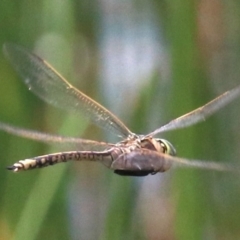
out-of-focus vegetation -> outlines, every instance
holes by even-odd
[[[240,47],[240,5],[237,0],[223,1],[113,1],[67,1],[20,1],[0,1],[0,47],[5,42],[12,42],[25,46],[47,60],[64,76],[83,91],[106,106],[118,116],[136,133],[146,133],[166,122],[204,104],[216,96],[240,83],[239,57]],[[173,169],[165,173],[138,179],[118,176],[96,163],[72,163],[16,174],[6,171],[5,167],[18,160],[63,150],[63,146],[49,146],[0,132],[0,239],[138,239],[240,239],[240,175],[188,169]],[[4,56],[0,52],[0,120],[22,127],[54,133],[100,140],[112,139],[112,136],[87,123],[83,118],[68,115],[64,111],[55,109],[40,100],[26,88]],[[240,164],[239,140],[240,140],[239,107],[240,101],[236,101],[204,123],[185,129],[163,135],[175,145],[179,156],[190,158],[228,162]]]

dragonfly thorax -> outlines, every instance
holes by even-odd
[[[164,139],[159,139],[150,137],[142,136],[138,136],[135,138],[129,138],[119,143],[118,147],[113,147],[111,151],[112,161],[110,168],[114,169],[114,173],[125,176],[145,176],[149,174],[154,174],[158,172],[164,172],[168,170],[171,166],[173,162],[166,160],[165,156],[170,155],[174,156],[177,153],[171,143]]]
[[[142,148],[150,150],[155,151],[173,156],[176,156],[176,151],[172,144],[168,141],[164,139],[148,137],[142,136],[134,135],[134,137],[130,137],[122,141],[117,144],[118,146],[123,148],[127,148],[130,150],[128,151],[133,151],[137,149],[141,149]]]

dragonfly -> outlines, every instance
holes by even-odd
[[[136,134],[130,131],[126,125],[118,118],[114,114],[73,86],[56,71],[49,63],[22,47],[11,43],[6,43],[3,48],[4,54],[29,89],[44,101],[55,106],[76,113],[81,113],[98,126],[122,138],[120,142],[115,143],[110,143],[71,137],[60,136],[17,127],[0,121],[0,129],[11,134],[39,141],[48,142],[66,143],[76,145],[79,150],[54,153],[25,159],[17,162],[6,168],[14,172],[50,166],[58,163],[72,161],[89,161],[100,162],[115,173],[122,176],[145,176],[167,171],[172,166],[178,166],[223,171],[236,171],[238,168],[229,164],[177,157],[175,147],[167,140],[154,137],[158,134],[168,131],[187,127],[203,121],[210,116],[240,96],[240,86],[226,92],[204,105],[186,114],[168,122],[168,123],[145,135]],[[96,150],[83,150],[85,146]]]

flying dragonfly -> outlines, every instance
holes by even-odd
[[[235,99],[240,96],[240,86],[224,93],[203,106],[171,121],[146,135],[139,135],[132,132],[115,115],[95,101],[74,87],[66,80],[44,60],[33,54],[24,48],[14,44],[6,43],[3,49],[5,55],[30,90],[43,100],[57,107],[77,113],[82,113],[98,126],[110,131],[123,139],[116,144],[63,136],[49,134],[16,127],[0,121],[0,129],[9,133],[23,137],[45,142],[54,142],[74,144],[81,150],[62,152],[44,155],[21,160],[8,167],[8,169],[15,172],[44,167],[71,160],[82,161],[96,161],[101,163],[118,174],[124,176],[145,176],[149,174],[154,174],[167,171],[173,165],[178,166],[198,168],[221,171],[239,171],[237,168],[229,164],[223,164],[215,162],[210,162],[193,159],[180,158],[176,156],[176,150],[170,142],[164,139],[156,138],[154,136],[160,133],[172,130],[188,127],[202,121]],[[104,150],[83,150],[86,147],[96,149],[101,147]]]

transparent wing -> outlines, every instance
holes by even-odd
[[[54,143],[63,144],[67,146],[74,146],[75,149],[87,150],[98,149],[104,149],[115,146],[114,145],[114,144],[83,139],[80,138],[68,137],[57,135],[53,135],[45,133],[17,127],[1,122],[0,123],[0,129],[11,134],[21,137],[31,139],[37,141],[48,143]]]
[[[57,107],[77,113],[82,112],[94,123],[103,128],[109,130],[122,137],[126,137],[132,134],[128,128],[114,115],[109,111],[98,103],[93,100],[77,89],[70,84],[46,62],[35,55],[30,53],[23,48],[13,44],[4,44],[4,52],[9,61],[11,62],[15,69],[21,76],[24,82],[32,92],[33,92],[39,97],[49,103]]]
[[[218,97],[211,101],[205,105],[182,116],[171,121],[165,125],[148,134],[147,136],[153,136],[159,133],[168,131],[187,127],[203,121],[210,116],[220,109],[222,108],[231,102],[240,95],[240,86],[224,93]]]
[[[205,161],[175,157],[169,155],[146,149],[140,149],[142,150],[135,151],[121,155],[112,165],[112,169],[117,170],[142,171],[159,172],[163,172],[169,169],[171,165],[179,167],[185,167],[205,169],[212,170],[221,171],[225,171],[240,172],[240,166],[234,166],[229,164],[225,164],[214,162]]]

